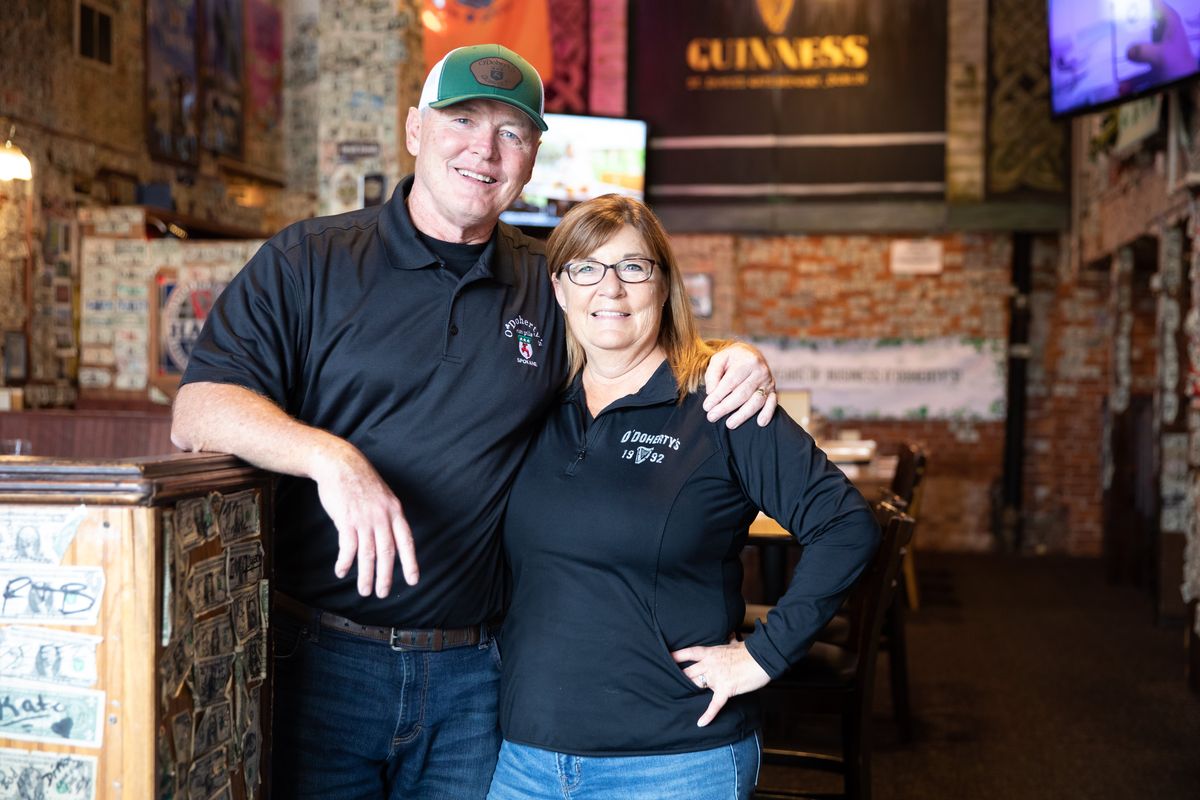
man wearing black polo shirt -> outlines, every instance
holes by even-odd
[[[406,124],[406,143],[417,165],[385,205],[293,225],[266,243],[221,295],[196,345],[175,404],[173,439],[183,450],[228,452],[280,474],[275,515],[274,639],[275,694],[272,783],[278,797],[465,798],[485,796],[499,745],[496,712],[498,656],[489,628],[504,612],[506,578],[498,528],[512,479],[531,432],[565,379],[564,324],[545,270],[543,245],[497,220],[529,180],[544,123],[541,79],[524,58],[496,44],[455,49],[434,67]],[[758,413],[763,424],[775,408],[769,374],[756,353],[720,354],[708,378],[712,419],[736,410],[731,425]]]

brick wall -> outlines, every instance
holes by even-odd
[[[1107,270],[1086,270],[1075,280],[1040,259],[1035,259],[1034,284],[1031,296],[1032,313],[1024,474],[1025,545],[1031,552],[1066,552],[1078,555],[1100,555],[1102,533],[1101,492],[1103,405],[1110,386],[1110,353],[1109,276]]]
[[[714,318],[705,328],[710,335],[816,338],[846,338],[963,336],[1007,339],[1011,249],[1009,236],[957,234],[940,237],[946,254],[944,272],[933,276],[891,276],[888,263],[890,236],[788,236],[676,235],[672,239],[684,271],[710,272],[714,277]],[[992,546],[990,490],[1002,473],[1003,423],[954,421],[844,421],[823,428],[828,437],[852,427],[887,450],[906,440],[922,444],[930,455],[922,512],[921,546],[933,549],[982,550]]]

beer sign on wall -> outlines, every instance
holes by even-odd
[[[648,157],[649,193],[653,199],[671,201],[780,197],[882,197],[943,195],[944,191],[947,0],[720,0],[703,4],[685,0],[634,0],[631,17],[630,115],[649,121],[652,135]]]

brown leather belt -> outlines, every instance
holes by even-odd
[[[452,648],[478,645],[490,636],[489,625],[485,623],[469,627],[449,629],[403,629],[379,626],[363,625],[335,614],[311,607],[285,594],[276,591],[273,595],[274,609],[300,621],[313,622],[327,628],[357,637],[386,643],[396,650],[410,649],[428,651],[439,651]]]

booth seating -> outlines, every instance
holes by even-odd
[[[895,598],[902,551],[913,535],[913,520],[890,503],[880,502],[875,509],[884,531],[880,547],[849,594],[844,609],[848,632],[844,644],[815,641],[805,659],[762,690],[767,706],[799,714],[834,714],[841,718],[842,757],[790,749],[768,739],[764,740],[764,761],[841,773],[845,784],[843,798],[870,798],[870,722],[875,676],[875,664],[887,609]],[[756,798],[811,797],[820,795],[761,787],[756,791]],[[758,606],[764,617],[769,607]]]

